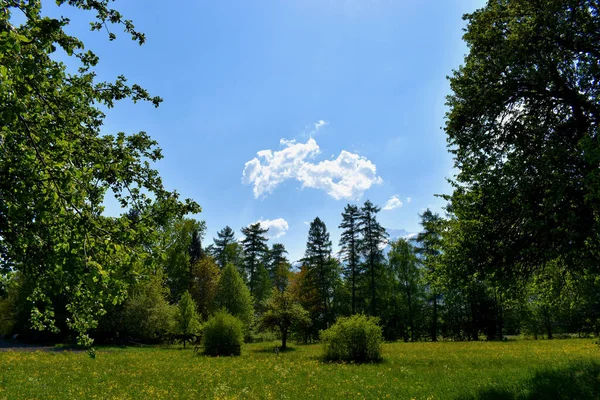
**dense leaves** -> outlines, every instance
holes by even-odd
[[[204,325],[203,339],[203,345],[205,354],[215,356],[223,356],[234,355],[239,356],[241,353],[241,346],[243,342],[243,322],[225,311],[219,311],[212,316]]]
[[[459,171],[451,199],[452,210],[460,220],[473,221],[470,236],[481,242],[478,250],[471,253],[478,268],[490,267],[504,272],[506,279],[542,267],[546,262],[563,256],[567,261],[566,266],[572,270],[598,266],[600,146],[598,140],[600,116],[600,57],[600,14],[597,2],[573,0],[492,0],[483,8],[464,17],[468,23],[464,39],[470,48],[464,63],[450,78],[453,95],[449,96],[446,129],[449,145]],[[467,243],[473,248],[478,243]]]
[[[325,360],[340,361],[369,362],[382,360],[382,349],[383,337],[381,327],[378,325],[379,319],[359,314],[351,317],[342,317],[330,328],[321,332],[320,336],[323,343],[324,353]]]
[[[232,264],[227,264],[222,273],[218,285],[215,301],[215,307],[221,309],[225,310],[238,318],[243,322],[245,331],[249,330],[253,322],[254,316],[253,298],[248,288],[242,279],[237,270]]]
[[[177,193],[166,190],[151,163],[163,157],[156,143],[145,133],[107,135],[100,130],[105,116],[99,107],[112,108],[118,100],[148,101],[157,107],[161,101],[136,84],[128,85],[125,77],[120,76],[113,82],[96,81],[94,70],[99,58],[84,47],[83,42],[63,31],[70,21],[66,18],[54,19],[42,15],[41,1],[20,2],[4,0],[0,2],[0,166],[0,268],[4,271],[18,271],[26,276],[29,283],[28,296],[31,300],[31,322],[36,329],[58,330],[56,314],[69,315],[64,320],[68,328],[78,332],[82,343],[90,343],[85,332],[96,326],[98,317],[105,313],[105,304],[123,302],[129,282],[146,266],[147,253],[138,247],[152,237],[153,231],[169,217],[200,211],[193,201],[180,202]],[[97,29],[114,24],[121,25],[132,38],[142,44],[146,38],[105,1],[70,0],[57,2],[97,13],[91,29]],[[104,196],[110,192],[123,207],[136,209],[136,222],[127,217],[110,218],[103,215]],[[51,57],[57,47],[80,62],[75,73]],[[13,20],[24,20],[22,24],[15,26]]]
[[[296,298],[289,292],[273,291],[272,295],[267,301],[265,307],[265,311],[262,316],[260,322],[262,328],[269,329],[277,329],[281,335],[282,344],[280,349],[285,350],[287,347],[287,341],[289,329],[295,326],[300,327],[304,327],[311,324],[308,312],[301,306]]]

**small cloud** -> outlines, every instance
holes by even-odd
[[[399,199],[398,195],[394,195],[388,200],[383,209],[384,210],[391,210],[402,207],[403,205],[402,201]]]
[[[270,239],[276,239],[285,235],[289,228],[288,222],[282,218],[278,218],[273,220],[265,220],[261,219],[256,222],[259,222],[262,228],[268,229],[266,236]]]
[[[314,132],[317,132],[319,129],[328,124],[327,122],[323,120],[319,120],[318,122],[314,123]]]
[[[308,226],[309,224],[310,226],[310,222],[306,221],[303,222],[303,223]]]
[[[407,197],[406,200],[407,205],[409,203],[411,203],[412,199],[411,197]]]

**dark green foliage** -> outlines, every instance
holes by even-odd
[[[324,353],[324,359],[334,361],[344,361],[365,362],[380,361],[382,358],[382,349],[383,337],[381,327],[378,325],[379,319],[375,317],[370,317],[363,315],[356,315],[349,317],[340,317],[332,327],[320,333],[320,337],[323,343]]]
[[[358,228],[361,235],[360,248],[364,261],[364,266],[369,295],[370,296],[369,309],[371,315],[377,315],[377,288],[380,272],[384,263],[384,258],[381,246],[386,243],[388,236],[387,232],[379,223],[376,218],[377,214],[380,210],[380,207],[376,206],[368,200],[364,204],[360,211]]]
[[[465,16],[467,23],[464,39],[470,49],[463,64],[450,78],[452,92],[447,101],[449,108],[445,129],[458,173],[450,199],[452,211],[460,221],[470,222],[465,251],[469,251],[474,266],[508,280],[518,280],[552,260],[563,258],[567,269],[596,268],[599,263],[600,183],[600,142],[598,138],[600,122],[600,90],[597,82],[600,71],[600,17],[597,1],[553,0],[492,0],[483,8]]]
[[[437,341],[438,333],[438,322],[439,290],[435,281],[436,271],[441,252],[442,238],[441,239],[442,218],[436,213],[432,213],[428,208],[424,213],[420,215],[423,231],[418,234],[414,240],[415,244],[415,251],[425,268],[427,276],[429,297],[432,312],[431,317],[430,333],[432,341]]]
[[[189,249],[189,253],[190,271],[192,266],[200,261],[203,256],[203,253],[201,241],[201,234],[198,228],[193,229]]]
[[[219,311],[209,318],[204,325],[202,342],[204,347],[204,353],[213,356],[227,356],[232,355],[239,356],[241,353],[241,346],[243,342],[243,322],[225,311]]]
[[[269,275],[274,286],[278,291],[283,291],[287,288],[291,266],[289,261],[285,255],[288,253],[283,244],[275,243],[269,252],[269,259],[268,263],[269,269]]]
[[[351,311],[353,315],[357,310],[357,302],[359,282],[361,274],[360,255],[360,246],[361,242],[359,225],[361,213],[357,206],[348,204],[345,208],[342,214],[342,222],[338,228],[342,229],[339,245],[342,258],[345,263],[344,273],[347,281],[347,285],[350,289],[351,295]]]
[[[338,272],[336,266],[331,256],[331,244],[330,236],[324,223],[318,216],[310,225],[304,260],[307,273],[306,279],[307,289],[315,294],[311,300],[315,302],[312,308],[313,313],[313,319],[317,328],[323,328],[328,326],[333,320],[331,305],[334,286]]]
[[[246,237],[241,241],[244,251],[244,264],[247,274],[249,283],[250,293],[255,296],[255,292],[259,286],[263,287],[263,282],[259,282],[260,279],[264,278],[264,274],[260,273],[260,266],[263,262],[268,251],[267,243],[268,239],[264,236],[269,230],[261,228],[260,223],[258,222],[247,227],[241,229],[242,234]],[[257,301],[263,300],[257,297],[256,296]]]
[[[235,263],[231,254],[230,253],[229,249],[231,245],[236,243],[235,235],[233,229],[227,226],[217,233],[218,238],[214,238],[214,252],[215,257],[221,268],[223,268],[230,262]]]

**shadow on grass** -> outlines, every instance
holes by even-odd
[[[270,347],[265,347],[257,349],[252,349],[251,352],[256,353],[271,353],[275,354],[276,353],[275,348],[275,346],[268,346]],[[277,346],[279,350],[279,353],[286,353],[295,352],[297,349],[294,347],[288,347],[284,350],[280,348]]]
[[[587,400],[600,399],[600,363],[594,361],[573,363],[566,368],[557,369],[551,368],[538,371],[533,377],[522,383],[517,383],[517,392],[501,388],[487,389],[477,394],[473,397],[467,397],[468,399],[487,400],[498,400],[502,399],[517,400],[528,400],[547,399],[564,400],[583,399]]]

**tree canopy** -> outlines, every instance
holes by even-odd
[[[201,211],[192,200],[180,201],[177,193],[165,189],[158,173],[151,165],[162,157],[156,142],[145,132],[107,134],[102,128],[105,115],[102,109],[114,107],[119,100],[145,101],[157,107],[163,99],[151,95],[138,84],[128,84],[125,77],[119,76],[112,82],[99,82],[94,71],[99,59],[91,50],[85,50],[83,42],[64,31],[69,22],[67,18],[51,18],[44,15],[41,0],[23,2],[1,2],[0,23],[0,120],[0,267],[3,271],[18,271],[26,276],[31,285],[29,296],[32,300],[31,319],[35,328],[58,330],[55,311],[64,308],[70,316],[65,320],[68,328],[78,331],[81,343],[90,343],[86,331],[96,326],[98,317],[104,313],[106,303],[117,303],[123,301],[128,281],[145,265],[145,257],[140,247],[167,218]],[[56,2],[60,6],[72,6],[95,14],[91,27],[95,31],[120,25],[133,40],[143,45],[146,37],[117,11],[109,7],[110,1],[61,0]],[[105,195],[113,194],[124,209],[135,208],[138,217],[134,224],[128,217],[107,217],[103,214]],[[51,55],[59,48],[79,63],[77,71],[69,69]],[[117,36],[109,30],[109,40]]]
[[[471,221],[470,236],[485,244],[485,251],[472,252],[479,270],[488,265],[508,278],[529,272],[558,257],[565,258],[570,269],[598,266],[600,188],[600,145],[598,141],[600,116],[600,87],[598,81],[600,70],[600,16],[597,2],[573,0],[501,0],[488,2],[486,6],[464,17],[467,23],[464,39],[470,49],[463,65],[449,78],[452,92],[447,101],[449,108],[445,129],[458,173],[454,182],[455,190],[450,199],[452,211],[460,221]]]

